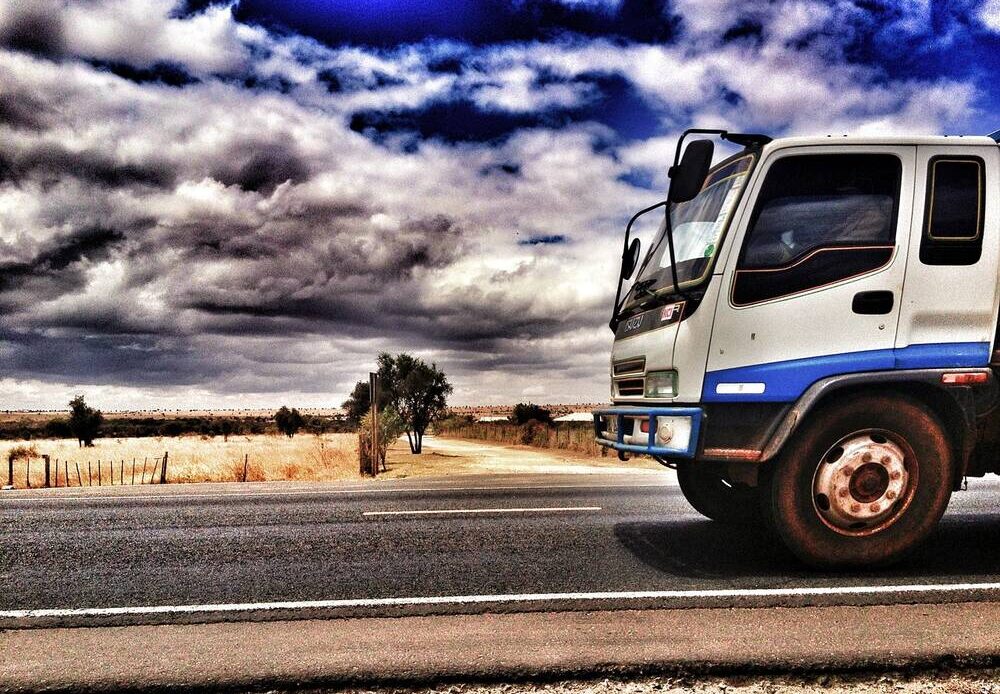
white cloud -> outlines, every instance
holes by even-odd
[[[239,68],[248,59],[243,44],[239,41],[227,6],[210,7],[203,12],[184,19],[171,18],[170,13],[176,8],[167,3],[152,3],[145,0],[104,0],[86,5],[70,5],[66,11],[66,36],[69,47],[75,54],[102,59],[127,62],[142,67],[148,67],[159,62],[170,62],[182,65],[197,73],[227,72]]]
[[[675,9],[682,18],[686,29],[697,34],[711,34],[716,35],[721,31],[736,24],[747,4],[730,0],[675,0]]]
[[[491,71],[483,77],[483,84],[476,86],[473,92],[473,101],[486,110],[494,109],[528,113],[544,111],[555,108],[570,108],[579,105],[592,90],[583,87],[560,83],[537,86],[537,72],[529,67],[522,65]]]
[[[1000,33],[1000,0],[985,0],[979,7],[976,15],[980,23],[989,30],[995,32]]]

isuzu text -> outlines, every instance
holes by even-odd
[[[611,363],[612,405],[594,412],[596,439],[623,457],[644,453],[677,470],[681,491],[696,510],[717,521],[770,525],[797,556],[816,567],[885,565],[902,557],[929,534],[966,478],[1000,472],[1000,413],[997,382],[1000,352],[994,353],[1000,301],[1000,132],[986,137],[819,137],[775,139],[764,136],[698,129],[686,131],[678,143],[667,199],[635,215],[626,231],[618,293],[610,326],[615,334]],[[650,250],[642,256],[630,229],[640,214],[667,210]],[[742,148],[713,167],[713,139],[689,139],[691,135],[714,136]]]

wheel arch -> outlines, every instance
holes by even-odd
[[[832,403],[835,399],[850,395],[866,394],[881,395],[894,394],[914,400],[924,406],[940,420],[953,458],[952,490],[959,489],[976,442],[976,396],[970,386],[942,386],[941,375],[950,370],[928,369],[887,372],[861,373],[830,377],[816,382],[804,393],[784,417],[764,447],[761,457],[762,462],[773,459],[811,413]],[[992,372],[987,369],[973,369],[987,372],[989,388],[996,390]]]

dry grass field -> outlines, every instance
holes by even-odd
[[[9,451],[16,446],[31,446],[37,455],[30,463],[31,486],[43,486],[44,470],[39,456],[47,454],[63,468],[64,461],[69,461],[70,481],[74,487],[78,484],[76,465],[80,464],[82,483],[88,485],[88,461],[92,483],[97,484],[97,462],[101,461],[101,478],[104,485],[109,485],[111,461],[114,461],[115,485],[121,480],[121,462],[125,460],[124,477],[126,485],[132,481],[132,461],[136,463],[135,480],[140,482],[142,466],[147,463],[146,481],[151,477],[153,461],[168,452],[167,482],[214,482],[243,480],[244,457],[248,456],[247,481],[282,480],[327,481],[352,478],[358,475],[356,434],[324,434],[320,435],[299,435],[292,438],[276,435],[230,436],[227,442],[221,437],[202,437],[198,436],[98,439],[93,448],[79,448],[76,440],[62,439],[35,440],[26,442],[7,441],[0,444],[0,458],[3,462],[3,477],[6,482],[6,464]],[[26,462],[19,459],[15,465],[15,484],[19,487],[25,486]]]
[[[23,489],[29,472],[32,487],[44,486],[44,466],[40,456],[46,454],[59,463],[59,487],[66,486],[66,464],[68,460],[70,487],[109,485],[113,460],[114,484],[132,484],[135,460],[134,484],[159,482],[159,467],[153,470],[165,451],[169,453],[167,479],[169,483],[243,481],[244,455],[248,461],[246,481],[330,481],[358,478],[357,434],[297,435],[291,439],[276,435],[230,436],[228,443],[221,437],[198,436],[98,439],[93,448],[79,448],[75,440],[0,441],[0,473],[5,484],[7,455],[14,447],[27,446],[33,450],[30,466],[20,459],[15,462],[15,486]],[[408,477],[502,473],[576,472],[583,473],[642,468],[662,470],[656,462],[639,460],[623,465],[614,458],[596,456],[578,451],[504,445],[480,441],[429,437],[421,455],[411,454],[404,436],[389,446],[386,471],[378,473],[379,479],[399,479]]]

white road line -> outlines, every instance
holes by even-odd
[[[548,513],[580,511],[601,511],[603,507],[591,506],[578,506],[576,507],[545,507],[523,508],[487,508],[465,509],[445,509],[378,511],[367,511],[362,513],[363,516],[392,516],[415,515],[449,515],[495,513],[523,513],[544,512]]]
[[[0,611],[0,619],[33,619],[79,617],[137,616],[142,615],[257,612],[280,610],[300,610],[423,606],[455,606],[481,604],[527,603],[566,601],[593,601],[726,598],[834,596],[872,596],[887,595],[912,596],[929,593],[943,593],[950,594],[974,591],[1000,591],[1000,583],[959,583],[955,584],[933,584],[866,586],[805,587],[799,588],[641,591],[605,592],[541,593],[492,595],[438,596],[367,599],[349,599],[255,603],[209,604],[20,610]]]
[[[61,501],[70,500],[130,500],[170,499],[235,498],[276,496],[373,494],[417,492],[447,492],[470,491],[567,489],[607,489],[673,487],[677,485],[668,480],[654,483],[603,484],[541,485],[504,485],[494,486],[386,488],[341,489],[329,490],[285,490],[250,492],[210,493],[179,493],[120,495],[64,495],[56,493],[49,496],[29,496],[7,497],[0,493],[0,507],[5,502]]]

